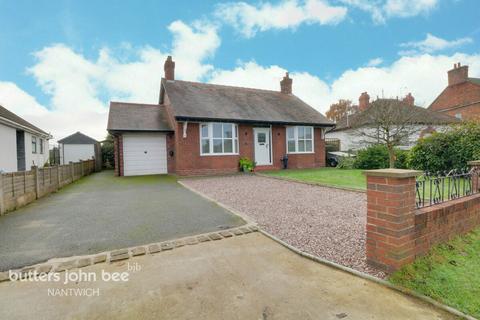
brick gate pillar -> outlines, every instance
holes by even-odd
[[[474,161],[469,161],[468,164],[474,170],[472,178],[472,189],[474,193],[480,191],[480,160],[476,160]]]
[[[367,178],[367,215],[366,238],[366,249],[367,263],[391,273],[405,264],[413,261],[415,256],[415,241],[414,237],[415,225],[415,188],[416,176],[420,175],[422,171],[395,169],[381,169],[377,170],[369,170],[364,172]]]

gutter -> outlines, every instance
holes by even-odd
[[[8,119],[1,117],[0,118],[0,123],[2,123],[8,126],[15,128],[21,129],[30,133],[31,133],[42,136],[43,137],[49,139],[53,138],[54,137],[50,134],[32,129],[32,128],[19,124],[18,123]]]
[[[199,117],[177,116],[176,115],[175,120],[179,121],[202,122],[230,122],[242,124],[262,124],[285,125],[299,125],[321,127],[333,127],[336,125],[333,123],[312,123],[302,122],[280,121],[256,120],[235,119],[227,118],[219,118]]]

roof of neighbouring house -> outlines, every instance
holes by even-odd
[[[107,130],[118,131],[171,131],[173,130],[168,120],[168,116],[164,105],[144,104],[117,102],[111,102],[107,126]]]
[[[33,125],[27,121],[0,105],[0,117],[15,123],[16,124],[20,126],[25,127],[31,130],[45,135],[50,135],[48,133]]]
[[[95,144],[99,142],[92,138],[87,136],[80,132],[77,132],[73,134],[62,139],[58,140],[58,143],[65,144]]]
[[[274,91],[230,86],[183,81],[162,79],[161,102],[162,104],[165,92],[170,100],[175,118],[179,120],[202,120],[246,122],[254,123],[259,122],[277,124],[302,124],[326,126],[333,126],[333,123],[313,108],[294,95]]]
[[[456,118],[443,113],[440,113],[417,106],[411,106],[402,101],[395,99],[378,99],[370,104],[370,106],[365,110],[341,119],[337,123],[335,127],[332,131],[339,131],[348,129],[368,126],[373,124],[374,114],[380,108],[385,106],[384,102],[388,102],[388,105],[393,108],[404,108],[399,110],[405,110],[405,114],[412,116],[410,120],[412,124],[426,125],[435,124],[437,125],[442,124],[448,124],[460,122],[460,120]]]
[[[468,81],[478,85],[480,85],[480,78],[468,78]]]

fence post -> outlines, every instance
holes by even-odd
[[[70,161],[69,163],[71,176],[71,182],[75,181],[74,180],[74,163]]]
[[[38,166],[33,166],[32,165],[31,170],[33,173],[34,177],[35,187],[36,199],[38,199],[40,194],[39,176],[39,173]]]
[[[475,192],[479,191],[480,189],[480,160],[477,160],[473,161],[469,161],[468,164],[473,170],[472,181],[472,191]]]
[[[80,160],[79,163],[80,163],[81,173],[81,177],[85,176],[84,175],[84,164],[83,160]]]
[[[4,174],[0,173],[0,215],[3,215],[5,212],[4,193],[3,186],[3,175]]]
[[[367,178],[367,229],[366,247],[367,263],[391,273],[405,264],[413,261],[415,257],[415,241],[414,237],[415,225],[415,190],[416,176],[420,175],[422,171],[394,169],[381,169],[377,170],[368,170],[364,172]]]
[[[57,170],[57,192],[60,188],[60,165],[58,165],[56,166]]]

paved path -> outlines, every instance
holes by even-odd
[[[142,270],[129,274],[128,282],[122,283],[100,281],[100,272],[123,272],[127,270],[127,263],[100,264],[81,269],[85,272],[93,272],[98,276],[97,281],[74,283],[66,285],[56,282],[0,282],[0,319],[193,319],[197,320],[234,319],[303,319],[392,319],[453,319],[453,317],[424,303],[377,284],[317,263],[296,254],[257,232],[247,235],[183,247],[153,255],[133,258],[128,260],[131,265],[136,262]],[[87,288],[99,289],[99,296],[89,297],[57,297],[48,296],[48,289]]]
[[[343,265],[382,278],[386,275],[382,271],[367,265],[365,255],[366,233],[366,194],[362,193],[271,178],[248,175],[185,179],[181,181],[186,185],[242,213],[258,223],[261,228],[303,251]]]
[[[222,229],[226,227],[237,226],[244,223],[241,219],[213,203],[208,201],[178,184],[174,178],[168,176],[114,177],[112,171],[105,171],[87,177],[63,189],[59,192],[39,200],[25,207],[0,218],[0,271],[37,263],[55,257],[64,257],[93,253],[154,242]]]

